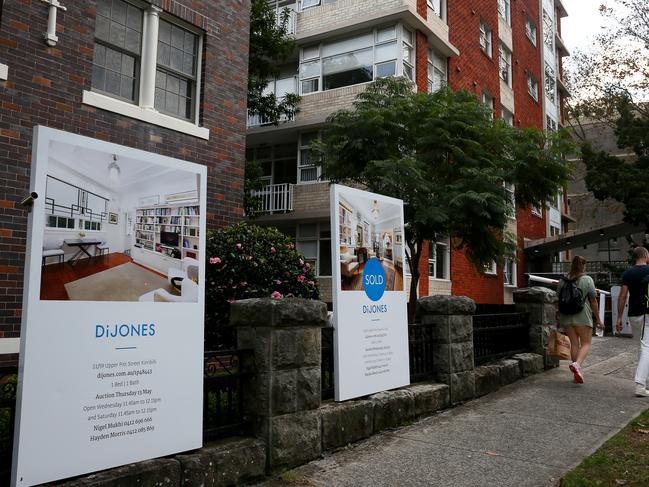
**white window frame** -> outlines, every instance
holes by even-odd
[[[447,58],[437,53],[433,48],[429,48],[427,61],[428,63],[427,77],[428,85],[428,92],[432,93],[447,85],[448,79]],[[441,85],[439,87],[435,87],[436,83],[435,74],[437,74],[442,81]]]
[[[542,13],[543,33],[543,41],[545,46],[552,52],[554,52],[554,35],[555,31],[554,26],[554,19],[544,8]]]
[[[64,231],[70,231],[77,232],[77,223],[75,218],[58,215],[47,214],[45,218],[45,227],[53,230]],[[65,220],[66,226],[64,227],[58,227],[58,220]],[[57,223],[55,226],[50,225],[50,218],[54,218]],[[67,225],[71,221],[73,226],[70,229]]]
[[[83,218],[78,218],[78,231],[87,232],[101,232],[103,229],[103,222],[90,220]],[[86,224],[89,224],[91,226],[94,224],[98,225],[98,229],[86,228]]]
[[[503,271],[503,280],[505,287],[517,287],[517,263],[515,259],[508,258],[504,260]]]
[[[491,261],[491,263],[485,265],[484,268],[484,273],[487,275],[497,275],[497,266],[496,261]]]
[[[316,133],[314,132],[303,132],[299,134],[298,143],[297,166],[297,183],[302,185],[307,184],[313,184],[317,183],[322,182],[321,175],[322,177],[322,166],[315,164],[302,164],[302,150],[310,150],[310,145],[304,145],[302,140],[305,135]],[[317,172],[317,176],[315,180],[311,180],[303,181],[301,175],[302,177],[302,170],[316,168]],[[317,138],[320,139],[320,134],[321,133],[317,132]]]
[[[503,107],[501,107],[501,117],[504,122],[508,125],[512,127],[514,126],[514,114],[507,109]]]
[[[501,41],[499,44],[499,74],[500,78],[507,86],[512,87],[512,53]]]
[[[436,16],[446,22],[446,0],[427,0],[427,5],[428,9],[432,10]]]
[[[498,0],[498,11],[500,16],[507,24],[511,26],[511,7],[510,0]]]
[[[531,213],[532,215],[537,217],[542,218],[543,214],[542,213],[542,209],[540,206],[536,205],[532,205],[531,208]]]
[[[316,242],[316,249],[315,266],[314,270],[316,277],[332,277],[334,261],[331,263],[332,267],[331,274],[327,275],[321,275],[320,272],[321,263],[320,262],[321,255],[320,246],[320,241],[329,241],[331,246],[332,238],[321,237],[321,233],[322,229],[331,231],[330,226],[328,222],[315,222],[311,223],[296,224],[296,236],[295,240],[296,244],[296,249],[299,251],[300,242]],[[315,225],[316,230],[315,232],[315,236],[309,237],[302,237],[300,234],[300,229],[301,225]],[[331,258],[331,251],[329,251],[329,258]]]
[[[139,95],[137,103],[128,102],[104,93],[91,90],[84,90],[82,94],[82,103],[173,130],[204,139],[209,140],[209,129],[199,126],[201,98],[201,71],[204,35],[198,28],[179,19],[166,14],[157,6],[144,4],[137,1],[123,0],[143,10],[143,31],[141,41],[141,49],[139,83]],[[198,41],[195,83],[195,97],[192,116],[190,120],[180,118],[160,112],[154,108],[155,84],[157,61],[158,27],[160,18],[177,25],[183,29],[187,30],[198,36]]]
[[[557,132],[558,130],[558,124],[553,118],[546,114],[546,131],[549,132]]]
[[[538,30],[536,25],[534,21],[528,16],[526,16],[525,27],[526,36],[531,43],[536,47],[537,45]]]
[[[450,279],[450,245],[446,242],[437,242],[429,241],[428,270],[428,277],[430,280],[447,281]],[[438,259],[437,251],[439,247],[443,247],[443,253],[444,263],[443,276],[436,276],[437,268],[437,257]],[[434,269],[433,275],[431,275],[430,268]]]
[[[403,24],[401,29],[398,31],[401,35],[398,41],[398,48],[402,47],[397,51],[403,55],[404,46],[408,47],[413,58],[412,62],[406,61],[404,58],[400,59],[401,63],[399,63],[399,59],[397,59],[397,70],[398,74],[407,78],[416,83],[416,35],[415,31],[408,28]],[[410,34],[411,42],[408,42],[403,32],[409,32]],[[406,67],[410,68],[413,77],[406,76]],[[401,71],[399,74],[399,64],[401,64]]]
[[[307,10],[314,7],[322,5],[321,4],[321,0],[300,0],[300,8],[302,11]]]
[[[480,46],[481,50],[491,58],[493,57],[493,39],[492,30],[483,18],[480,21]]]
[[[494,97],[489,93],[487,91],[483,91],[482,94],[481,99],[482,103],[490,109],[491,118],[493,119],[494,117],[495,103],[495,97]]]
[[[535,101],[539,102],[539,90],[538,81],[532,73],[528,71],[527,76],[527,89],[528,93]]]
[[[554,68],[546,62],[545,65],[544,79],[545,83],[545,94],[548,100],[555,106],[557,102],[557,87],[556,76]]]
[[[507,197],[510,203],[512,208],[511,212],[508,216],[509,219],[515,221],[516,219],[516,207],[515,190],[515,186],[511,183],[503,182],[504,189]]]

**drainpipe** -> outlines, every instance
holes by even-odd
[[[56,45],[58,41],[58,38],[56,34],[57,20],[57,10],[60,9],[66,11],[67,9],[57,0],[40,0],[49,6],[49,10],[48,25],[47,31],[44,35],[44,39],[48,46],[52,47]]]

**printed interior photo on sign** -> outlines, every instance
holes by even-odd
[[[199,177],[196,173],[52,140],[50,144],[45,197],[45,215],[40,296],[42,300],[191,302],[198,302],[199,261],[201,254],[200,242]]]
[[[377,259],[385,273],[385,291],[403,291],[403,230],[401,226],[401,215],[399,206],[376,200],[348,194],[340,198],[338,210],[339,222],[340,270],[342,291],[363,291],[363,272],[370,259]]]

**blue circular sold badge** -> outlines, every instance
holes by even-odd
[[[363,271],[362,281],[364,290],[367,296],[373,301],[379,301],[385,292],[386,284],[386,273],[380,261],[375,256],[367,261]]]

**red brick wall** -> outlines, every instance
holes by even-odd
[[[426,92],[428,88],[427,74],[428,70],[428,44],[426,35],[420,31],[416,31],[416,80],[417,90],[420,92]]]
[[[207,141],[81,104],[82,91],[90,89],[96,4],[94,0],[67,2],[67,12],[58,11],[58,46],[49,48],[42,39],[47,25],[48,8],[39,0],[23,0],[4,3],[0,29],[0,61],[9,66],[9,81],[0,81],[0,296],[0,337],[19,337],[20,328],[27,221],[27,212],[17,203],[29,192],[32,128],[38,124],[203,164],[208,167],[208,224],[212,227],[233,223],[242,217],[242,188],[244,164],[247,62],[250,0],[155,0],[165,10],[206,31],[203,54],[203,83],[201,97],[201,123],[210,130],[210,140]]]
[[[471,265],[462,251],[452,250],[451,255],[451,264],[452,294],[460,296],[468,296],[477,303],[482,304],[502,304],[504,300],[504,287],[503,282],[502,269],[498,267],[496,275],[491,275],[481,274]]]
[[[417,0],[417,11],[419,15],[426,19],[427,17],[427,10],[428,12],[427,4],[427,0]]]

